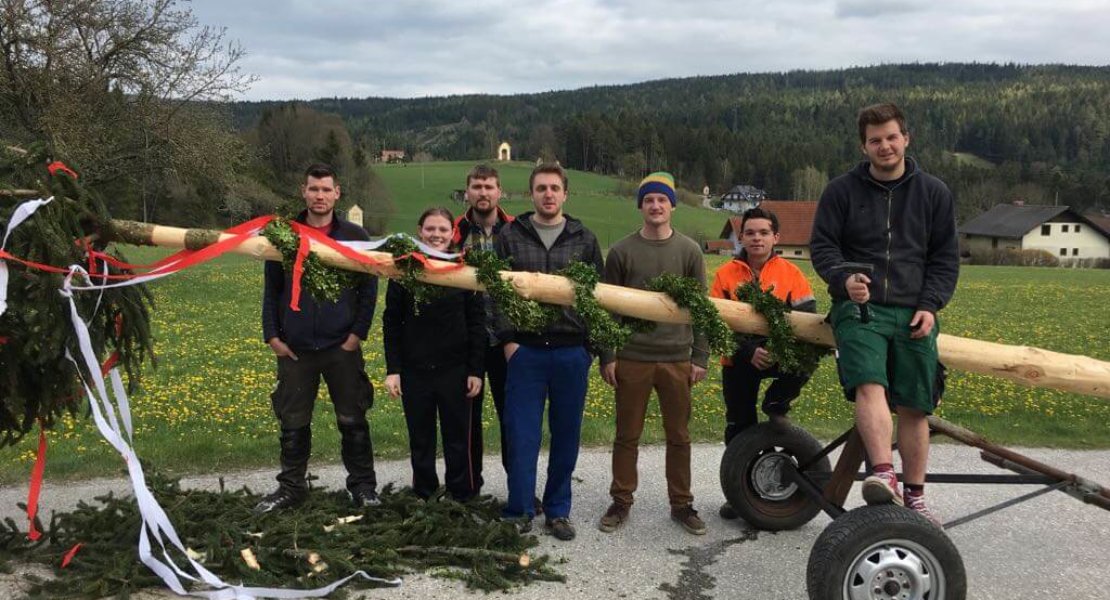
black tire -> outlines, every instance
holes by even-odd
[[[834,520],[819,536],[810,553],[807,569],[807,589],[810,600],[964,600],[966,596],[966,573],[962,559],[955,545],[943,531],[916,513],[895,505],[859,507]]]
[[[820,510],[820,506],[793,483],[782,485],[778,477],[780,461],[789,460],[796,465],[808,461],[822,450],[821,444],[803,429],[793,426],[782,432],[775,430],[768,422],[743,430],[731,440],[722,456],[720,474],[722,490],[729,503],[747,523],[758,529],[772,531],[795,529],[812,520]],[[809,469],[807,473],[831,473],[829,459],[824,457]]]

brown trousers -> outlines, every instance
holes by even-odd
[[[692,504],[691,483],[691,454],[688,424],[691,414],[691,389],[689,381],[692,366],[688,361],[671,363],[659,362],[644,362],[620,359],[617,363],[616,372],[617,385],[615,393],[616,411],[616,431],[612,457],[612,480],[610,491],[613,501],[628,506],[633,503],[633,495],[638,485],[638,447],[652,390],[657,391],[666,439],[666,473],[668,497],[672,507],[683,507]]]

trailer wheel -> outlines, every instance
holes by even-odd
[[[819,536],[810,553],[807,570],[807,588],[810,600],[964,600],[966,596],[966,574],[962,560],[954,544],[943,531],[912,511],[893,505],[859,507],[835,519]]]
[[[742,431],[731,440],[722,457],[720,475],[722,490],[729,503],[747,523],[759,529],[771,531],[794,529],[812,520],[820,510],[820,506],[785,476],[784,466],[789,465],[795,467],[822,452],[822,445],[803,429],[791,425],[785,432],[778,432],[768,424],[763,423]],[[824,457],[806,471],[810,473],[831,473],[829,460]]]

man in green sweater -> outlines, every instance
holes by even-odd
[[[659,323],[652,331],[635,334],[617,354],[602,352],[600,371],[605,382],[615,388],[616,430],[612,460],[611,505],[599,521],[599,530],[612,533],[627,520],[638,481],[637,465],[638,447],[652,390],[658,394],[666,440],[666,478],[672,518],[691,534],[700,535],[707,531],[692,505],[690,438],[688,424],[691,413],[691,387],[705,378],[708,353],[705,338],[694,336],[690,325]],[[641,182],[636,200],[644,221],[641,229],[614,244],[608,253],[603,279],[607,283],[646,290],[648,281],[665,272],[698,279],[705,286],[704,262],[699,244],[671,228],[671,218],[676,206],[674,179],[669,173],[659,172],[650,175]]]

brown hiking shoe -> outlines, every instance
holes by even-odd
[[[556,538],[563,541],[568,541],[572,540],[576,537],[576,533],[575,529],[567,517],[559,517],[545,520],[545,530]]]
[[[679,523],[688,533],[695,535],[703,535],[707,532],[705,524],[698,516],[697,511],[690,505],[671,509],[671,519]]]
[[[599,521],[598,528],[601,532],[609,533],[614,531],[622,526],[629,516],[629,506],[613,502]]]

